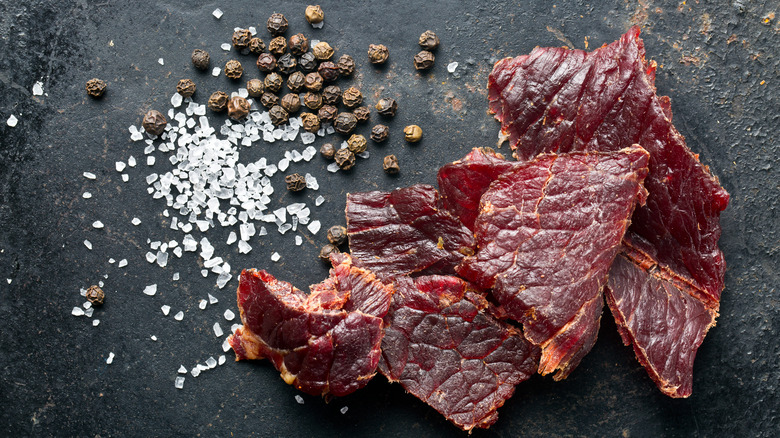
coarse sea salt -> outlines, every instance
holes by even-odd
[[[100,320],[98,319],[94,319],[92,322],[93,327],[97,327],[100,323]]]
[[[209,304],[214,304],[218,303],[218,299],[212,295],[210,294],[208,294]]]
[[[110,352],[108,357],[106,359],[106,364],[110,364],[109,365],[113,362],[115,355],[113,352]]]
[[[128,263],[127,259],[123,259],[119,261],[117,265],[120,268],[122,268],[128,265]]]
[[[212,70],[212,76],[217,77],[219,76],[221,72],[221,68],[217,67],[214,67]]]
[[[447,71],[450,73],[454,73],[458,66],[459,65],[458,62],[452,62],[447,65]]]
[[[9,127],[13,127],[17,126],[18,120],[16,116],[12,114],[8,117],[7,122],[6,122]]]
[[[104,224],[101,221],[97,220],[92,223],[92,227],[96,229],[100,229],[104,228]]]
[[[84,171],[83,176],[88,179],[94,180],[96,179],[96,175],[93,173],[89,172],[85,172]]]
[[[83,309],[80,307],[73,307],[71,314],[74,316],[84,316],[84,309]]]
[[[187,372],[187,368],[183,365],[181,365],[179,369],[176,371],[180,374],[186,374]]]
[[[219,20],[223,15],[223,11],[221,9],[217,8],[212,12],[212,14],[215,18]]]
[[[82,195],[82,196],[84,199],[88,199],[92,198],[92,194],[89,192],[84,192]]]
[[[92,250],[93,247],[91,242],[88,240],[84,240],[83,242],[86,248],[90,250]]]
[[[162,313],[166,316],[169,314],[171,307],[168,305],[162,305],[161,308]]]
[[[275,262],[277,262],[279,261],[281,257],[279,253],[278,252],[274,252],[271,256],[271,260]]]
[[[213,330],[216,337],[220,337],[223,335],[223,331],[219,323],[217,321],[213,326]]]
[[[218,365],[223,365],[226,361],[226,356],[224,355],[220,355],[218,359]]]
[[[154,296],[157,292],[157,284],[151,284],[153,285],[148,285],[144,288],[143,293],[149,296]]]
[[[155,335],[151,335],[150,338],[153,341],[157,341],[158,339]]]
[[[295,395],[295,399],[298,404],[304,404],[304,400],[302,396],[299,395]]]
[[[43,87],[43,83],[40,81],[36,81],[32,88],[32,94],[35,96],[39,96],[44,94]]]
[[[164,59],[162,58],[160,58],[159,57],[158,62],[160,65],[164,65],[165,63],[164,64]]]
[[[206,365],[211,369],[215,368],[217,365],[217,361],[213,357],[209,357],[206,361]]]
[[[183,319],[184,315],[183,311],[179,311],[174,317],[175,320],[180,321]]]
[[[235,314],[230,309],[226,309],[224,313],[224,318],[229,321],[231,321],[235,318]]]
[[[183,389],[184,384],[185,380],[185,377],[181,376],[177,376],[175,379],[175,388],[179,389]]]

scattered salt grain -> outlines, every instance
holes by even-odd
[[[198,307],[202,310],[204,310],[207,306],[207,301],[204,299],[203,299],[199,302],[199,306]]]
[[[128,182],[129,180],[129,175],[127,174],[123,174],[122,173],[121,178],[123,182]]]
[[[306,173],[305,176],[306,185],[308,189],[314,190],[318,190],[319,187],[317,179],[315,177],[308,173]]]
[[[99,325],[100,324],[100,320],[98,319],[94,319],[92,322],[93,327],[95,327]]]
[[[304,398],[299,395],[295,395],[295,399],[298,404],[304,404]]]
[[[228,273],[224,272],[221,272],[218,277],[216,284],[220,289],[224,288],[229,281],[232,277],[232,275]]]
[[[127,162],[128,166],[131,167],[135,167],[136,165],[136,160],[133,156],[129,156]]]
[[[92,307],[92,303],[89,301],[85,301],[82,305],[82,306],[84,309],[88,309]]]
[[[106,364],[110,364],[112,363],[115,356],[116,355],[112,352],[110,352],[108,358],[106,360]]]
[[[252,249],[251,245],[250,245],[245,241],[242,240],[238,242],[238,245],[239,253],[245,254],[249,253]]]
[[[230,245],[236,242],[237,238],[237,236],[235,232],[233,231],[231,231],[227,239],[226,244],[229,245]]]
[[[222,345],[222,348],[224,352],[230,351],[231,347],[227,339],[226,338]]]
[[[230,51],[231,47],[231,44],[229,43],[222,43],[221,46],[222,50],[226,51]]]
[[[187,368],[183,365],[181,365],[177,372],[180,374],[186,374],[187,372]]]
[[[162,305],[161,307],[162,313],[166,316],[169,314],[171,307],[168,305]]]
[[[229,321],[231,321],[235,318],[235,314],[230,309],[226,309],[224,313],[224,318]]]
[[[184,315],[183,311],[179,311],[174,317],[175,320],[180,321],[183,319]]]
[[[225,355],[220,355],[218,359],[218,365],[222,365],[226,362],[226,358]]]
[[[117,161],[115,164],[115,169],[116,167],[117,172],[121,172],[126,168],[126,164],[125,163],[121,161]]]
[[[454,73],[458,66],[459,65],[458,62],[452,62],[447,65],[447,71],[450,73]]]
[[[9,127],[13,127],[17,126],[18,120],[12,113],[7,120],[7,124]]]
[[[158,251],[157,256],[157,263],[160,267],[164,267],[167,265],[168,257],[169,257],[168,253]]]
[[[296,235],[295,238],[295,244],[296,246],[300,246],[302,244],[303,240],[301,236],[300,235]]]
[[[151,335],[150,338],[151,340],[156,342],[158,339],[155,335]]]
[[[73,308],[71,313],[72,313],[73,316],[83,316],[84,314],[84,309],[81,309],[83,308],[77,306]]]
[[[156,160],[154,156],[148,156],[146,160],[148,166],[152,166],[154,165]]]
[[[217,365],[217,361],[213,357],[209,357],[206,361],[208,368],[212,369],[216,367]]]
[[[178,281],[180,278],[180,274],[181,273],[177,272],[173,274],[172,279],[174,281]]]
[[[90,199],[92,196],[93,195],[89,192],[84,192],[82,196],[85,199]]]
[[[32,88],[32,94],[35,96],[39,96],[44,94],[43,87],[43,83],[40,81],[36,81]]]
[[[304,145],[307,145],[312,143],[315,141],[316,137],[314,133],[306,132],[300,134],[301,140]]]
[[[320,221],[316,220],[307,225],[307,229],[313,234],[317,234],[321,227]]]
[[[86,247],[90,250],[92,250],[92,243],[88,240],[84,240],[84,242],[83,242],[85,246]]]
[[[104,224],[101,221],[97,220],[92,223],[92,227],[96,229],[100,229],[104,228]]]
[[[92,317],[94,312],[94,308],[90,307],[85,310],[84,315],[89,318],[91,318]]]
[[[181,376],[177,376],[175,379],[175,388],[179,389],[183,389],[184,381],[185,381],[185,377]]]
[[[338,164],[334,162],[332,163],[330,163],[327,167],[327,171],[333,173],[337,172],[340,168]]]
[[[234,333],[235,333],[238,328],[242,327],[242,325],[237,323],[232,325],[231,326],[231,332]]]
[[[315,200],[315,204],[316,206],[320,206],[325,200],[325,198],[324,197],[320,195]]]
[[[141,224],[141,220],[139,218],[135,217],[131,220],[131,222],[132,224],[136,226],[140,224]]]
[[[324,21],[320,21],[319,23],[311,23],[312,28],[319,29],[321,29],[324,25]]]
[[[143,293],[149,296],[153,296],[156,294],[157,290],[157,284],[151,284],[153,285],[148,285],[144,288]]]
[[[281,257],[279,253],[278,252],[274,252],[271,256],[271,260],[275,262],[279,261]]]
[[[221,9],[217,8],[212,12],[212,14],[216,19],[220,19],[223,15],[223,11]]]
[[[209,304],[214,304],[218,303],[218,299],[212,295],[210,294],[208,294]]]
[[[158,62],[160,65],[164,65],[164,60],[163,58],[159,58],[158,61]]]
[[[197,377],[199,376],[201,372],[200,368],[196,366],[197,367],[193,367],[190,372],[193,377]]]
[[[347,413],[348,409],[348,408],[349,407],[345,406],[340,409],[340,412],[342,415]]]
[[[117,266],[120,268],[124,267],[128,265],[128,263],[127,259],[123,259],[118,262]]]
[[[217,67],[214,67],[212,70],[212,76],[217,77],[219,76],[221,72],[221,68]]]
[[[155,253],[149,252],[147,252],[145,257],[146,257],[147,262],[152,263],[154,263],[155,262],[157,257]]]
[[[178,93],[174,93],[172,97],[171,98],[171,104],[174,108],[178,108],[181,105],[183,101],[183,97],[182,95]]]
[[[217,322],[213,324],[213,329],[216,337],[220,337],[223,335],[223,331],[219,323]]]
[[[96,175],[93,173],[89,172],[85,172],[84,171],[83,176],[88,179],[94,180],[96,179]]]

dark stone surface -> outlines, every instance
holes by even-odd
[[[412,6],[401,2],[325,3],[326,22],[322,31],[309,28],[302,17],[306,2],[230,2],[221,21],[210,16],[216,5],[191,2],[68,2],[32,0],[0,4],[0,322],[0,436],[406,436],[461,435],[436,412],[380,377],[352,396],[327,402],[304,395],[305,405],[296,404],[294,391],[268,363],[229,363],[194,378],[188,374],[183,391],[172,385],[179,365],[191,366],[223,352],[211,329],[228,307],[235,309],[235,279],[222,291],[214,286],[215,276],[201,277],[198,258],[192,252],[171,260],[165,269],[146,263],[147,240],[182,239],[162,214],[164,203],[147,196],[142,146],[129,140],[128,125],[139,124],[147,109],[166,111],[177,80],[189,76],[198,83],[197,101],[203,103],[214,89],[235,90],[237,84],[194,71],[188,59],[193,48],[208,49],[216,66],[234,57],[218,47],[229,40],[233,27],[255,25],[265,37],[264,21],[274,10],[288,15],[291,34],[301,31],[355,57],[359,72],[355,79],[369,103],[388,95],[400,103],[388,143],[369,145],[372,156],[348,173],[329,174],[321,157],[289,170],[312,173],[320,179],[321,190],[301,195],[309,203],[320,193],[328,200],[312,214],[326,226],[342,223],[346,192],[365,189],[387,189],[415,183],[435,183],[435,168],[464,155],[472,146],[494,145],[498,126],[487,113],[485,81],[495,59],[529,52],[536,45],[569,45],[593,48],[615,39],[632,24],[641,24],[649,57],[659,62],[658,91],[671,96],[675,124],[733,197],[723,216],[722,247],[729,265],[719,321],[698,352],[692,398],[673,401],[660,393],[619,338],[611,317],[605,313],[598,342],[573,375],[560,384],[538,376],[519,386],[490,432],[476,431],[475,436],[621,435],[626,436],[772,436],[778,432],[778,359],[780,355],[778,301],[780,237],[777,230],[780,186],[777,131],[780,116],[777,1],[704,1],[510,2],[468,7],[452,0]],[[207,235],[236,273],[243,267],[260,267],[302,288],[323,279],[327,269],[315,257],[325,240],[324,229],[295,248],[291,233],[252,239],[254,250],[246,256],[223,244],[229,229],[210,230]],[[418,35],[427,28],[437,32],[442,42],[433,71],[420,75],[411,66]],[[78,289],[105,280],[106,304],[94,313],[101,325],[69,315],[83,300]],[[299,142],[241,148],[242,162],[266,156],[276,162],[287,148],[303,149]],[[377,69],[366,61],[368,43],[383,43],[391,49],[388,65]],[[83,83],[96,76],[110,83],[103,100],[88,99]],[[425,130],[423,141],[413,146],[402,142],[402,128],[414,122]],[[125,184],[113,164],[133,154],[140,161]],[[381,172],[381,158],[391,152],[400,158],[401,173],[395,178]],[[296,198],[283,190],[282,174],[275,175],[273,206],[281,206]],[[162,303],[186,312],[181,323],[159,313]],[[211,292],[220,302],[202,311],[196,305]],[[250,78],[259,76],[251,57],[240,57]],[[157,173],[170,168],[165,155],[155,151]],[[30,89],[40,79],[47,95],[33,96]],[[145,297],[143,286],[158,283],[158,295]],[[130,261],[122,270],[107,262],[109,257]],[[461,62],[455,75],[445,72],[449,61]],[[4,123],[11,113],[20,119],[14,129]],[[269,261],[274,250],[283,255],[279,264]],[[95,182],[81,177],[84,170],[96,173]],[[90,226],[97,218],[107,225],[100,231]],[[117,355],[112,365],[104,363],[110,351]],[[129,221],[137,215],[144,222],[135,228]],[[95,245],[91,252],[82,243],[86,238]]]

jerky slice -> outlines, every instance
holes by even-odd
[[[540,351],[525,340],[518,330],[494,318],[487,313],[488,304],[484,297],[474,291],[472,286],[457,277],[447,276],[422,276],[414,279],[404,276],[395,278],[396,291],[391,309],[385,318],[385,334],[382,344],[382,359],[378,368],[392,382],[399,382],[406,390],[431,406],[460,428],[469,431],[474,428],[487,428],[497,420],[497,410],[513,394],[515,386],[536,372]]]
[[[511,318],[523,323],[525,337],[543,349],[539,372],[544,375],[559,370],[553,378],[560,380],[567,377],[591,349],[596,339],[603,305],[602,290],[637,201],[643,202],[646,195],[641,183],[647,174],[648,153],[637,145],[616,153],[585,153],[540,155],[536,160],[518,165],[498,178],[482,196],[479,215],[474,227],[479,249],[476,255],[465,259],[457,268],[458,274],[484,288],[493,288],[492,294]]]

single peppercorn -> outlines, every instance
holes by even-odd
[[[418,42],[420,46],[423,50],[431,51],[437,49],[440,43],[439,39],[435,33],[429,30],[428,30],[421,34]]]
[[[305,177],[297,173],[296,173],[285,176],[285,181],[288,190],[293,191],[300,191],[306,188],[306,182]]]
[[[353,134],[347,141],[348,149],[355,154],[359,154],[366,151],[367,147],[367,142],[366,138],[362,135],[358,134]]]
[[[320,151],[321,154],[324,158],[329,159],[333,159],[336,151],[334,147],[331,143],[326,143],[321,146]]]
[[[269,109],[269,116],[272,123],[276,126],[284,125],[288,122],[289,118],[289,114],[284,108],[279,105],[275,105]]]
[[[354,109],[352,111],[356,118],[359,123],[367,123],[370,119],[370,112],[369,108],[365,106],[361,106]]]
[[[400,170],[399,164],[396,156],[391,154],[383,158],[383,169],[386,173],[391,174],[397,174]]]
[[[335,120],[338,115],[338,110],[335,106],[331,105],[323,105],[318,112],[318,116],[322,123],[331,123]]]
[[[188,79],[181,79],[177,85],[177,92],[184,97],[190,97],[195,94],[196,89],[196,85],[192,80]]]
[[[305,54],[309,49],[309,41],[301,32],[290,37],[289,42],[289,48],[291,53],[299,56]]]
[[[293,92],[297,93],[303,89],[306,81],[305,76],[300,72],[294,72],[288,77],[287,82],[287,87]]]
[[[210,56],[208,52],[204,50],[200,49],[195,49],[192,53],[191,58],[193,65],[198,69],[204,71],[208,69],[210,64]]]
[[[354,73],[355,67],[355,60],[350,56],[345,54],[340,56],[337,64],[341,76],[350,76]]]
[[[293,114],[299,111],[301,107],[301,103],[299,95],[294,93],[288,93],[282,97],[280,104],[289,114]]]
[[[423,50],[413,57],[413,61],[415,69],[420,70],[427,70],[433,67],[435,61],[435,57],[432,52]]]
[[[303,129],[309,132],[316,133],[321,128],[321,124],[319,119],[317,115],[310,113],[302,113],[301,116],[302,125]]]
[[[369,45],[368,54],[369,61],[374,64],[382,64],[386,62],[389,56],[389,51],[386,46],[380,44],[378,45],[372,44]]]
[[[271,72],[275,70],[277,65],[276,58],[272,54],[268,53],[261,53],[258,57],[257,62],[257,66],[259,70],[266,73]]]
[[[329,242],[334,245],[339,246],[347,242],[347,231],[345,227],[338,225],[334,225],[328,229],[326,235]]]
[[[420,141],[423,133],[421,128],[417,125],[409,125],[404,128],[404,137],[406,141],[411,143],[415,143]]]
[[[304,96],[303,100],[306,107],[312,110],[317,110],[321,108],[323,104],[322,96],[318,93],[307,92]]]
[[[225,76],[231,79],[235,80],[240,79],[243,74],[243,67],[239,61],[235,60],[229,60],[225,65]]]
[[[264,83],[260,79],[254,78],[247,81],[247,91],[250,97],[259,97],[263,94],[264,90]]]
[[[313,54],[316,59],[322,61],[328,60],[334,55],[334,50],[327,42],[321,41],[315,45],[312,49]]]
[[[322,90],[323,103],[331,105],[337,105],[341,97],[341,89],[336,85],[330,85],[326,87]]]
[[[98,78],[94,78],[87,81],[85,87],[87,91],[88,95],[94,98],[98,98],[102,96],[106,90],[107,86],[106,82]]]
[[[238,96],[233,96],[229,101],[227,106],[228,112],[229,117],[237,121],[241,120],[247,116],[249,112],[250,108],[250,104],[245,98]]]
[[[318,72],[323,78],[324,82],[332,82],[338,79],[340,73],[338,67],[332,61],[326,61],[321,63],[318,67]]]
[[[358,106],[362,103],[363,98],[362,94],[358,88],[354,87],[350,87],[343,92],[342,97],[342,101],[344,105],[348,108],[354,108]]]
[[[334,158],[338,166],[343,170],[349,170],[354,166],[355,162],[355,156],[348,148],[344,148],[336,151],[334,155]]]
[[[221,91],[217,91],[212,93],[208,101],[208,106],[212,111],[219,112],[225,111],[227,107],[229,99],[230,99],[227,93]]]
[[[320,74],[316,72],[311,72],[313,73],[308,73],[305,77],[305,81],[304,85],[306,89],[312,92],[317,92],[321,90],[323,86],[323,80]]]
[[[395,100],[391,98],[384,98],[379,100],[375,107],[378,113],[383,116],[394,117],[396,114],[397,108],[397,104]]]
[[[264,81],[264,85],[266,90],[271,92],[276,93],[280,90],[283,84],[283,79],[278,73],[272,72],[265,77]]]
[[[316,70],[318,66],[318,63],[313,53],[311,52],[307,52],[300,56],[298,63],[301,69],[306,72],[310,72]]]
[[[287,52],[287,41],[284,36],[277,36],[270,41],[268,47],[268,51],[276,55],[281,55]]]
[[[297,62],[295,57],[288,53],[283,55],[278,59],[277,63],[277,67],[278,71],[284,74],[288,75],[294,72],[297,65]]]
[[[370,138],[374,141],[379,143],[383,142],[387,140],[389,136],[389,127],[382,124],[378,124],[373,127],[371,131]]]
[[[267,22],[267,30],[273,35],[279,35],[283,34],[287,31],[289,24],[287,20],[282,13],[273,13],[269,18]]]
[[[262,94],[260,100],[260,104],[267,108],[270,108],[279,103],[279,97],[275,94],[267,91]]]
[[[331,244],[325,244],[321,249],[319,253],[319,258],[329,263],[331,254],[339,254],[340,250],[335,245]]]
[[[93,285],[88,288],[86,292],[86,296],[87,300],[95,306],[99,306],[104,303],[105,295],[104,291],[97,285]]]
[[[143,117],[142,125],[145,131],[150,134],[157,136],[161,135],[164,131],[167,124],[167,121],[163,114],[156,110],[151,110]]]
[[[322,22],[324,19],[324,13],[320,5],[307,5],[305,12],[305,17],[308,22],[312,24],[316,24]]]
[[[250,41],[248,46],[250,53],[258,55],[265,51],[266,47],[265,43],[261,38],[257,37],[253,37]]]
[[[249,47],[250,42],[252,38],[252,35],[250,31],[246,29],[239,29],[233,32],[232,38],[232,42],[234,47],[239,50],[246,49]]]
[[[354,114],[347,112],[340,112],[334,121],[333,124],[335,131],[345,135],[351,133],[355,128],[357,124],[357,119]]]

